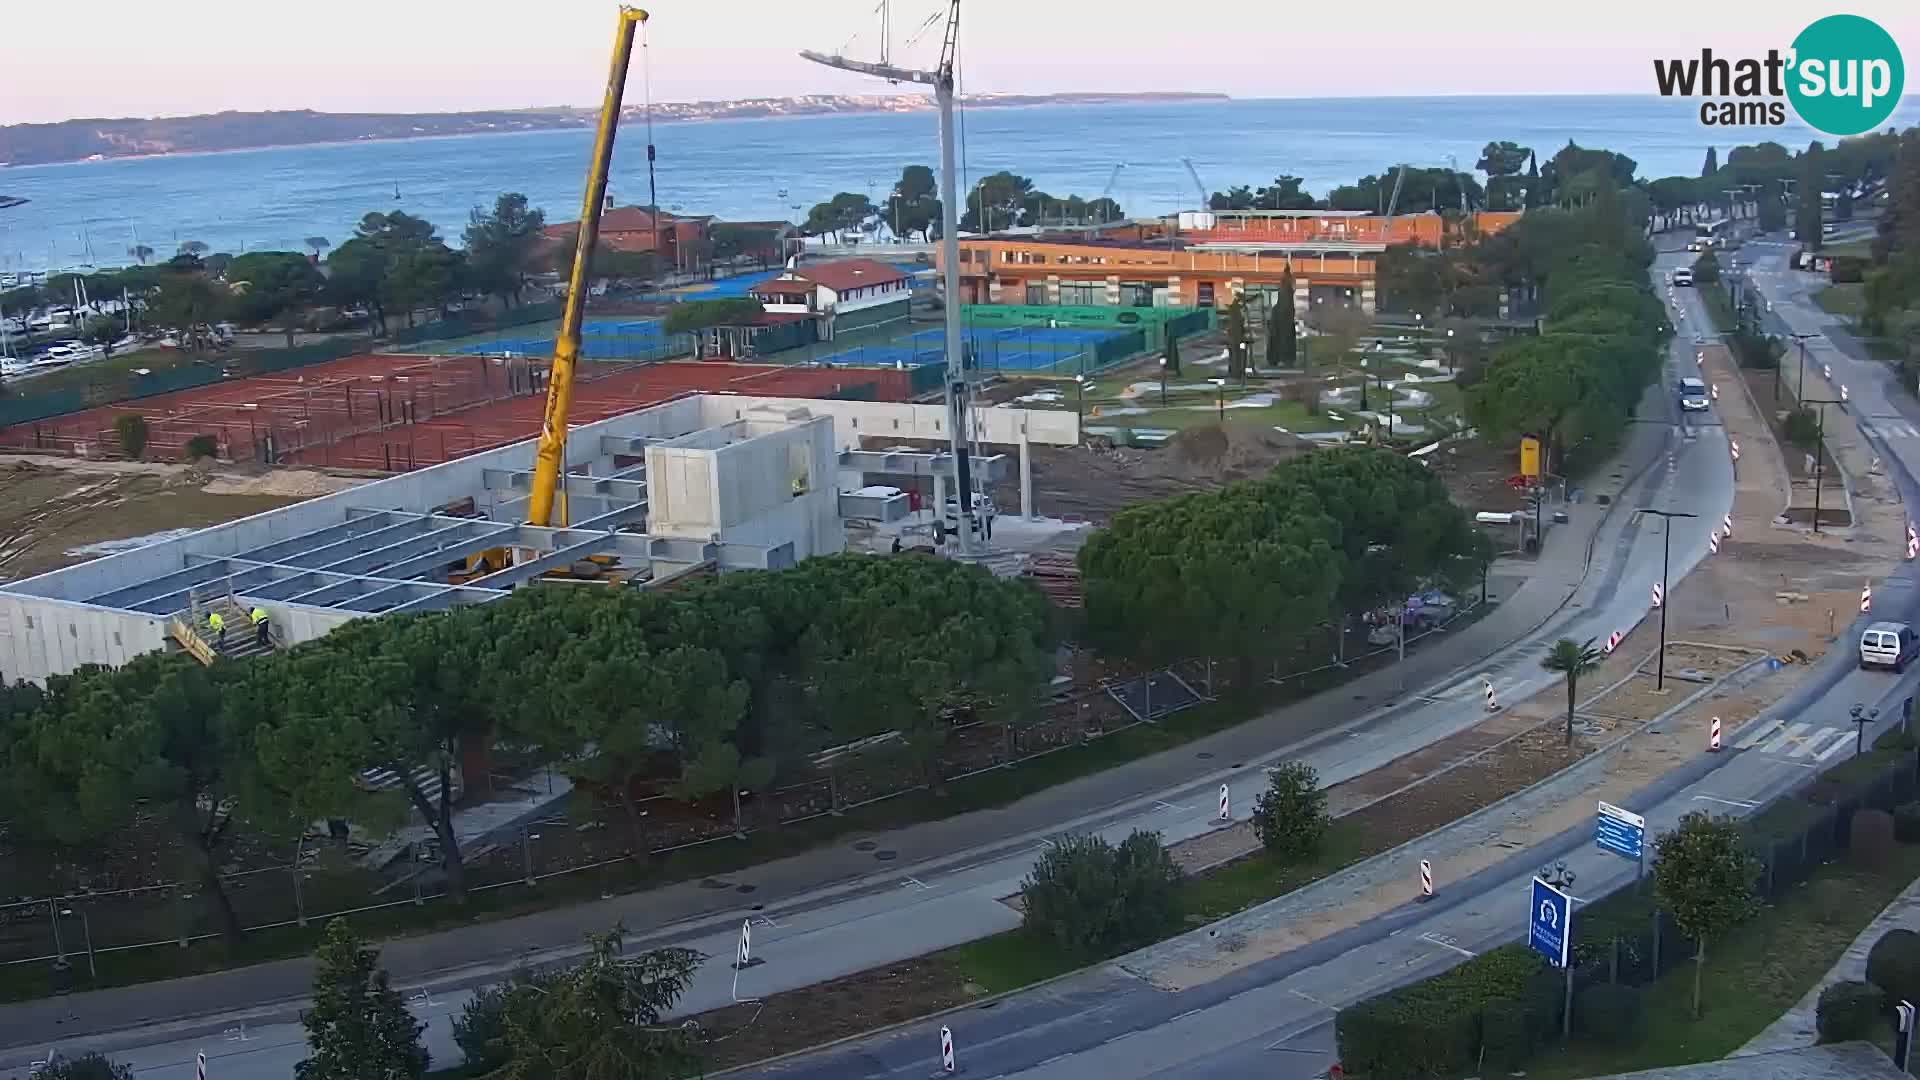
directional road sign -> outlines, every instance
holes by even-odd
[[[1572,897],[1537,877],[1532,880],[1531,900],[1529,910],[1528,944],[1530,948],[1544,956],[1555,966],[1566,967],[1571,933]]]
[[[1598,805],[1595,836],[1596,845],[1601,849],[1638,862],[1643,857],[1645,834],[1645,818],[1601,800]]]

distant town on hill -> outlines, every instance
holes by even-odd
[[[77,119],[53,123],[0,126],[0,165],[28,165],[140,156],[518,131],[535,131],[590,127],[596,110],[566,107],[475,112],[402,114],[325,113],[312,111],[236,112],[165,118]],[[931,111],[934,99],[925,94],[829,95],[654,104],[655,121],[683,121],[833,114]],[[967,104],[980,107],[1226,100],[1226,95],[1194,93],[1072,93],[1039,95],[968,95]],[[638,115],[639,107],[627,106],[625,115]]]

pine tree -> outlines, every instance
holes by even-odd
[[[418,1040],[424,1026],[408,1012],[398,992],[390,988],[388,972],[378,966],[378,951],[365,947],[344,919],[334,919],[316,956],[313,1007],[301,1014],[313,1055],[295,1065],[296,1080],[418,1080],[426,1075],[431,1056]]]
[[[1525,207],[1530,208],[1542,205],[1544,194],[1541,190],[1541,178],[1537,158],[1537,152],[1529,151],[1528,181],[1525,191]]]
[[[1268,339],[1266,361],[1270,369],[1290,369],[1296,366],[1298,354],[1296,316],[1294,309],[1295,284],[1290,268],[1284,269],[1280,287],[1280,295],[1267,320]]]
[[[1715,147],[1710,146],[1707,151],[1701,174],[1702,178],[1713,177],[1718,170],[1717,151]]]

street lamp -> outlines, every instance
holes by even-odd
[[[1575,899],[1572,891],[1578,875],[1562,860],[1540,870],[1537,876],[1542,882],[1563,893],[1568,899],[1568,926],[1562,931],[1570,933],[1571,919]],[[1563,1038],[1570,1038],[1570,1025],[1573,1008],[1573,958],[1570,947],[1564,969],[1564,998],[1562,1018]]]
[[[1163,408],[1167,407],[1167,360],[1163,355],[1159,360],[1160,401]]]
[[[1228,380],[1223,377],[1214,377],[1207,380],[1216,387],[1218,395],[1218,409],[1219,421],[1224,425],[1224,390]]]
[[[1076,412],[1079,423],[1083,425],[1085,416],[1084,403],[1084,397],[1086,381],[1085,373],[1075,373],[1074,378],[1077,390]]]
[[[1816,445],[1814,455],[1814,502],[1812,524],[1812,531],[1818,534],[1824,471],[1824,405],[1843,405],[1839,399],[1808,399],[1802,398],[1800,403],[1802,407],[1810,405],[1816,406]]]
[[[1807,354],[1806,341],[1815,335],[1810,334],[1795,333],[1790,335],[1794,339],[1798,346],[1800,354],[1800,362],[1796,397],[1801,399],[1804,404],[1804,385]],[[1777,380],[1778,365],[1776,361],[1776,400],[1777,398]]]
[[[1450,327],[1446,331],[1447,342],[1445,349],[1449,373],[1453,373],[1455,368],[1454,351],[1454,346],[1452,340],[1455,336],[1455,329]]]
[[[1667,625],[1667,609],[1671,601],[1669,593],[1669,580],[1672,518],[1694,518],[1699,516],[1692,513],[1669,511],[1643,507],[1636,510],[1636,514],[1650,514],[1667,519],[1663,537],[1663,566],[1662,570],[1659,639],[1656,679],[1656,693],[1664,689],[1664,665]]]
[[[1856,757],[1863,753],[1864,728],[1877,720],[1880,711],[1878,708],[1868,709],[1861,704],[1855,703],[1850,710],[1850,717],[1856,725]]]

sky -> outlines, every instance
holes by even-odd
[[[1910,67],[1920,61],[1920,7],[1909,0],[1856,0],[1843,9],[1735,0],[1611,0],[1603,5],[1489,5],[1427,0],[1377,0],[1358,9],[1331,4],[1280,5],[1268,0],[1213,0],[1188,6],[1157,0],[1109,0],[1104,4],[969,0],[963,6],[964,89],[973,92],[1163,90],[1223,92],[1238,97],[1335,97],[1456,94],[1651,93],[1653,57],[1697,55],[1703,45],[1736,58],[1785,47],[1811,19],[1841,10],[1874,18],[1900,42]],[[179,115],[227,110],[440,111],[597,103],[605,75],[615,7],[606,0],[339,0],[310,4],[263,3],[258,0],[45,0],[0,5],[0,124],[96,117]],[[876,92],[886,85],[806,63],[794,54],[801,47],[877,59],[880,40],[877,0],[662,0],[650,5],[648,64],[654,101]],[[937,28],[910,49],[903,43],[944,0],[893,0],[895,59],[932,67],[939,45]],[[643,90],[631,83],[626,100],[637,104]]]

